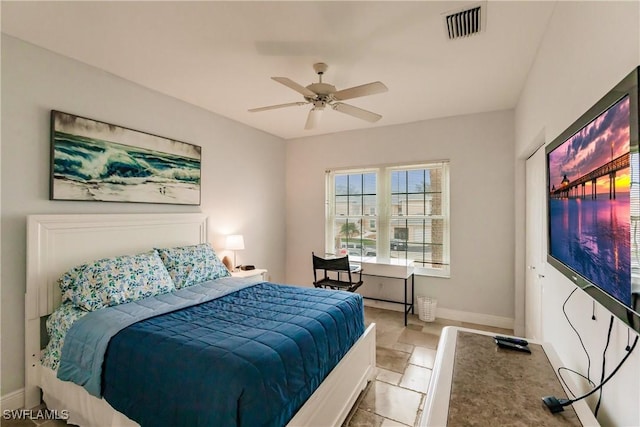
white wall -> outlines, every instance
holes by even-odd
[[[558,2],[517,107],[515,117],[516,153],[516,193],[524,194],[524,158],[530,154],[540,140],[549,143],[640,63],[640,2]],[[543,333],[545,341],[551,342],[567,367],[586,373],[587,360],[575,334],[570,328],[561,311],[562,303],[575,286],[547,263],[543,291]],[[610,383],[605,386],[599,418],[602,425],[640,426],[640,350],[638,348]],[[598,384],[610,315],[602,306],[596,305],[597,321],[591,320],[592,300],[582,291],[575,293],[567,306],[568,315],[583,338],[591,359],[591,377]],[[607,359],[607,372],[611,371],[625,354],[628,328],[616,320]],[[524,218],[517,216],[517,237],[516,246],[518,253],[516,271],[523,272],[517,276],[518,295],[522,295],[524,279]],[[517,197],[516,212],[523,212],[524,198]],[[515,303],[519,310],[524,306],[521,299]],[[543,199],[533,203],[546,203]],[[637,335],[631,332],[631,340]],[[582,391],[589,390],[583,384]]]
[[[463,316],[464,320],[498,324],[512,328],[514,314],[513,257],[514,228],[513,111],[487,113],[425,121],[401,125],[298,139],[287,141],[286,172],[287,247],[286,270],[287,282],[311,286],[312,276],[311,252],[324,253],[324,218],[325,170],[329,168],[365,166],[446,159],[450,159],[451,215],[451,278],[416,277],[416,294],[437,297],[439,312],[449,308],[448,316]],[[391,282],[381,288],[379,279],[367,278],[362,293],[369,296],[380,295],[402,300],[400,281]]]
[[[57,213],[204,212],[210,217],[210,238],[215,248],[222,248],[224,234],[244,233],[246,250],[238,252],[238,261],[268,268],[272,279],[279,281],[284,278],[284,257],[285,187],[284,178],[285,144],[281,139],[250,128],[170,97],[152,91],[102,71],[7,36],[2,35],[2,94],[1,235],[2,287],[1,291],[2,327],[2,397],[23,387],[24,316],[26,215]],[[195,144],[202,146],[202,202],[199,206],[53,201],[48,200],[50,152],[49,117],[51,108]]]

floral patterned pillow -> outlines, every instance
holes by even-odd
[[[146,253],[102,259],[73,268],[63,275],[59,280],[63,301],[70,301],[78,307],[88,311],[92,311],[105,307],[129,302],[175,290],[174,284],[156,250]]]
[[[155,249],[157,250],[177,289],[179,289],[197,284],[203,282],[220,278],[230,276],[230,273],[215,253],[209,243],[195,245],[161,249]]]
[[[42,355],[41,362],[46,366],[55,371],[58,367],[66,334],[76,320],[88,314],[88,312],[75,306],[71,301],[66,301],[49,316],[46,322],[46,327],[49,337],[49,341]]]

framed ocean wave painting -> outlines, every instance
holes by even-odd
[[[201,147],[196,145],[170,139],[58,111],[51,110],[51,167],[50,200],[75,200],[199,205],[201,197]]]

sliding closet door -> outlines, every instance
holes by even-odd
[[[546,211],[545,176],[545,149],[541,146],[526,162],[526,256],[525,299],[525,325],[526,337],[542,341],[542,294],[546,253],[545,242],[546,222],[545,215]]]

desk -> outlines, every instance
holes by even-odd
[[[552,414],[541,401],[542,397],[552,395],[566,399],[566,392],[557,377],[556,368],[562,364],[549,344],[539,344],[529,341],[530,354],[497,348],[492,338],[495,334],[482,331],[447,326],[443,330],[439,343],[431,379],[426,396],[424,410],[419,423],[419,427],[455,425],[465,424],[470,419],[477,425],[497,425],[598,426],[597,421],[584,400],[573,403],[558,414]],[[565,378],[573,390],[577,390],[569,378]]]
[[[408,263],[403,260],[399,260],[392,259],[388,263],[370,262],[364,260],[360,262],[362,269],[362,275],[367,276],[381,277],[404,280],[404,302],[370,297],[362,297],[372,300],[400,304],[404,305],[404,324],[407,325],[407,319],[409,311],[414,314],[415,285],[414,280],[414,266],[412,261]],[[408,283],[409,277],[411,280],[411,299],[409,303],[408,299]]]

